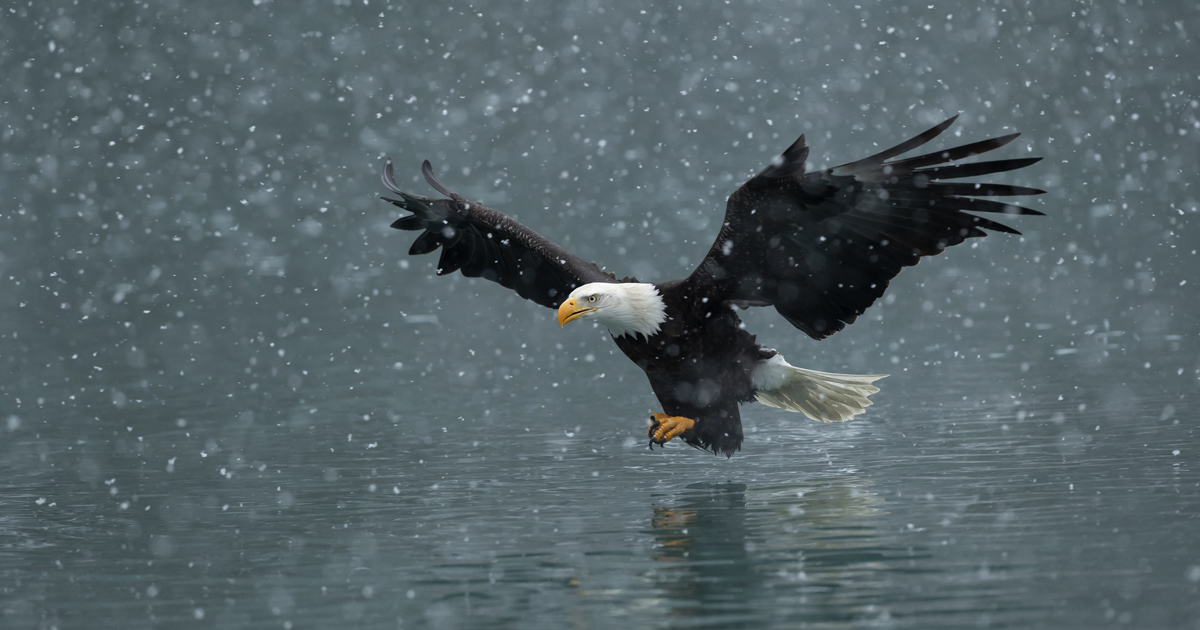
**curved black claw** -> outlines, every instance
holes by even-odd
[[[656,431],[660,426],[660,421],[652,415],[650,421],[647,435],[649,439],[649,448],[652,452],[655,444],[654,435]],[[660,443],[660,446],[666,446]]]

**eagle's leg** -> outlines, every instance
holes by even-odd
[[[691,429],[695,426],[695,420],[679,416],[671,416],[665,413],[653,413],[650,418],[648,433],[650,440],[650,448],[652,449],[654,444],[664,445],[665,443]]]

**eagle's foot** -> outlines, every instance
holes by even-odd
[[[686,417],[674,416],[664,413],[653,413],[650,418],[648,433],[651,450],[655,444],[662,445],[674,438],[693,428],[695,424],[694,420]]]

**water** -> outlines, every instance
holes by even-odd
[[[819,425],[766,407],[746,407],[748,438],[742,453],[727,461],[677,444],[649,452],[637,410],[654,404],[631,367],[617,365],[634,383],[592,378],[592,367],[574,366],[573,380],[543,395],[535,380],[464,390],[451,378],[405,383],[405,369],[335,373],[306,391],[262,387],[251,397],[225,397],[220,386],[170,384],[170,397],[154,396],[155,382],[126,392],[119,406],[108,392],[63,390],[7,433],[2,460],[7,471],[1,549],[5,622],[11,627],[169,627],[198,619],[217,627],[332,627],[480,627],[588,625],[603,627],[817,626],[956,627],[1091,627],[1116,622],[1141,627],[1186,627],[1195,620],[1200,564],[1194,552],[1194,520],[1200,506],[1194,425],[1171,410],[1190,405],[1129,364],[1128,391],[1138,392],[1113,414],[1109,384],[1021,369],[1017,360],[968,361],[890,377],[869,416],[843,425]],[[329,362],[319,338],[293,361]]]
[[[843,8],[765,2],[628,8],[581,2],[474,5],[338,1],[15,5],[0,21],[0,289],[0,628],[393,628],[568,627],[1200,628],[1200,461],[1196,452],[1200,381],[1195,174],[1200,171],[1193,35],[1198,16],[1168,3],[1003,4],[965,8],[901,2]],[[382,156],[393,156],[400,185],[430,195],[417,172],[426,157],[451,189],[512,214],[578,254],[649,282],[685,276],[712,243],[726,194],[804,132],[818,164],[846,163],[961,112],[951,143],[1023,131],[1002,157],[1045,156],[1044,162],[995,180],[1050,190],[1031,204],[1048,216],[1011,219],[1024,236],[982,238],[904,272],[861,320],[825,342],[810,342],[769,311],[745,311],[747,327],[802,368],[890,375],[867,414],[843,425],[822,425],[764,406],[743,407],[747,442],[731,460],[676,445],[649,452],[644,421],[659,408],[643,377],[596,327],[555,325],[553,314],[483,281],[434,276],[434,259],[405,257],[409,236],[387,229],[396,212],[377,198]]]

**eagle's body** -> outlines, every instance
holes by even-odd
[[[730,195],[722,228],[708,254],[689,277],[652,285],[627,278],[620,281],[497,211],[463,199],[438,182],[428,161],[422,167],[427,182],[450,199],[435,200],[402,192],[394,183],[390,159],[385,166],[383,183],[402,198],[387,200],[414,213],[393,223],[394,228],[422,231],[409,254],[424,254],[442,246],[438,275],[460,270],[464,275],[492,280],[541,305],[558,309],[559,324],[590,316],[608,328],[619,348],[645,372],[665,413],[652,415],[650,441],[661,444],[677,436],[693,446],[728,455],[741,448],[742,434],[738,405],[754,400],[807,415],[819,421],[843,421],[863,412],[877,388],[870,383],[883,376],[828,374],[793,367],[743,329],[733,307],[772,306],[793,325],[815,339],[825,338],[852,322],[881,295],[900,269],[970,238],[986,236],[980,228],[1016,234],[1012,228],[963,211],[1042,214],[1032,210],[976,197],[1035,194],[1043,191],[1013,186],[941,181],[1018,169],[1038,161],[1038,157],[951,165],[953,161],[995,149],[1015,139],[1017,133],[907,159],[891,159],[929,141],[953,123],[954,117],[917,137],[871,157],[823,171],[805,172],[808,149],[802,136],[777,160]]]
[[[695,299],[680,289],[681,280],[654,285],[662,296],[668,318],[657,335],[615,336],[616,344],[633,362],[645,371],[656,396],[669,416],[696,419],[694,444],[719,452],[732,452],[743,441],[738,405],[755,400],[754,369],[777,353],[755,344],[755,337],[740,327],[740,319],[730,307]]]

